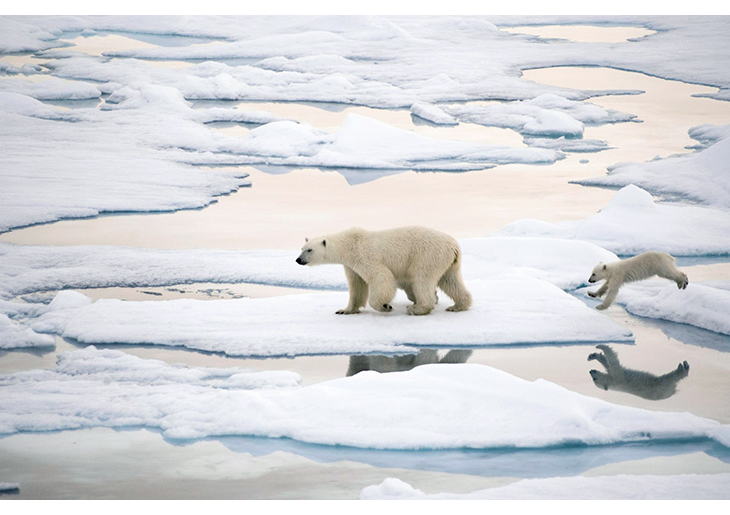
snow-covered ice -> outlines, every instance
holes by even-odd
[[[609,204],[598,213],[582,221],[551,223],[530,219],[517,221],[505,226],[498,234],[502,236],[525,236],[578,239],[594,243],[619,255],[632,255],[651,250],[663,251],[678,256],[726,255],[730,253],[730,211],[688,204],[655,202],[649,193],[634,185],[629,185],[617,192]]]
[[[412,114],[438,125],[456,125],[459,123],[454,118],[443,111],[442,109],[435,105],[431,105],[420,102],[415,102],[410,109]]]
[[[608,175],[590,179],[575,181],[579,184],[605,186],[624,186],[633,184],[645,189],[654,194],[673,196],[700,202],[707,205],[726,209],[730,208],[730,176],[727,172],[727,164],[730,159],[730,138],[727,137],[729,130],[724,127],[715,127],[711,130],[705,126],[689,132],[692,136],[706,142],[719,137],[724,137],[707,148],[695,153],[670,157],[642,163],[619,163],[609,168]]]
[[[90,348],[61,355],[56,368],[0,375],[0,433],[56,430],[103,426],[110,427],[141,426],[160,428],[166,438],[183,439],[230,435],[288,438],[309,443],[383,449],[538,448],[572,445],[607,445],[647,441],[712,439],[724,446],[730,445],[730,426],[687,413],[658,412],[612,404],[576,393],[544,380],[529,382],[488,366],[467,364],[434,364],[389,374],[369,372],[303,387],[258,388],[249,390],[225,387],[231,369],[221,370],[223,387],[216,387],[215,372],[171,366],[127,356],[120,352]],[[119,380],[108,382],[105,373],[119,374]]]
[[[429,317],[408,317],[405,312],[406,299],[401,291],[393,303],[395,311],[385,314],[369,309],[358,315],[346,316],[334,314],[347,304],[348,293],[317,293],[266,298],[204,301],[186,299],[167,301],[132,302],[104,299],[78,307],[53,307],[30,324],[35,331],[53,333],[85,343],[98,344],[104,343],[145,344],[173,346],[240,356],[266,356],[365,353],[392,353],[413,350],[414,346],[479,346],[521,344],[587,343],[611,341],[628,342],[634,341],[630,332],[547,281],[523,277],[469,281],[468,286],[474,298],[474,304],[470,310],[458,313],[445,312],[450,300],[444,298]],[[86,296],[66,290],[57,297],[76,296],[83,301]]]
[[[617,299],[617,303],[624,306],[629,313],[639,316],[667,320],[678,323],[688,324],[715,332],[730,335],[730,290],[700,284],[692,283],[688,285],[686,290],[679,290],[674,283],[663,281],[647,281],[640,283],[628,285],[622,288]]]
[[[553,500],[607,500],[611,499],[630,500],[667,500],[672,499],[691,500],[730,499],[730,474],[726,473],[710,474],[644,475],[618,475],[587,477],[581,476],[538,479],[526,479],[512,483],[506,486],[495,487],[464,494],[441,493],[427,494],[396,478],[387,478],[380,484],[363,488],[358,499],[366,500],[508,500],[548,499]]]
[[[36,347],[51,347],[55,345],[55,339],[51,336],[37,333],[28,327],[14,322],[6,314],[0,313],[0,350]]]
[[[56,78],[52,78],[39,82],[35,82],[23,79],[15,79],[0,80],[0,91],[17,93],[41,100],[78,100],[99,98],[102,93],[94,84],[77,81],[67,81]]]

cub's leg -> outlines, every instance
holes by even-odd
[[[680,271],[672,265],[671,270],[663,271],[657,274],[660,277],[674,281],[679,289],[685,289],[689,283],[688,278],[686,274]]]
[[[367,284],[361,276],[348,267],[344,267],[349,289],[349,301],[347,307],[336,312],[336,314],[359,314],[360,308],[364,307],[367,301],[369,288]]]
[[[599,289],[593,292],[590,292],[592,291],[587,292],[588,296],[595,298],[599,298],[605,294],[608,288],[608,281],[606,281]]]
[[[608,361],[603,353],[592,353],[588,356],[588,360],[596,360],[600,363],[608,370],[609,365]]]
[[[614,288],[610,284],[605,298],[602,303],[595,307],[599,310],[604,310],[608,308],[612,304],[616,298],[618,294],[618,288]]]

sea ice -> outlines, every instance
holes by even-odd
[[[464,494],[441,493],[427,494],[396,478],[387,478],[380,484],[367,487],[362,490],[359,496],[361,500],[493,500],[503,499],[522,500],[535,499],[558,500],[609,500],[667,500],[671,499],[690,500],[729,499],[730,474],[726,473],[713,474],[641,475],[621,475],[586,477],[582,476],[533,479],[524,479],[505,486],[491,488]]]
[[[51,347],[55,345],[55,338],[49,335],[39,334],[26,326],[18,324],[12,321],[6,314],[0,313],[0,350],[36,347]]]
[[[531,236],[569,239],[574,238],[594,243],[619,255],[632,255],[651,250],[663,251],[676,256],[725,255],[730,254],[730,212],[701,206],[676,203],[665,203],[655,202],[649,193],[634,185],[629,185],[617,192],[609,204],[598,213],[582,221],[551,223],[530,219],[518,221],[507,225],[498,234],[502,236]]]
[[[24,79],[13,79],[0,80],[0,92],[6,92],[19,93],[40,100],[77,100],[98,98],[101,96],[101,92],[94,84],[77,81],[68,81],[56,78],[52,78],[39,82],[35,82]]]
[[[624,306],[627,311],[638,316],[667,320],[678,323],[688,324],[715,332],[730,335],[730,290],[718,288],[702,284],[692,283],[684,290],[679,290],[674,283],[670,283],[666,281],[647,281],[640,283],[629,285],[622,288],[617,299],[618,303]]]
[[[370,371],[305,387],[290,387],[243,389],[225,386],[232,369],[215,371],[177,367],[125,355],[121,352],[90,348],[61,355],[56,368],[0,375],[0,433],[58,430],[100,426],[109,427],[142,426],[159,428],[167,439],[187,439],[231,435],[289,438],[307,443],[383,449],[538,448],[572,445],[609,445],[636,442],[711,439],[724,446],[730,445],[730,426],[687,413],[661,412],[616,405],[591,397],[581,395],[544,380],[527,381],[488,366],[471,364],[436,364],[420,366],[409,371],[381,374]],[[222,388],[216,385],[216,373],[221,375]],[[109,373],[119,379],[110,383],[106,378]]]
[[[610,167],[607,176],[575,181],[579,184],[601,186],[623,186],[633,184],[643,188],[654,194],[673,196],[700,202],[709,206],[730,209],[730,176],[727,172],[727,164],[730,159],[730,130],[727,126],[715,127],[701,126],[689,131],[691,136],[706,144],[716,141],[707,148],[691,154],[674,156],[642,163],[619,163]]]
[[[517,276],[512,278],[469,281],[468,286],[474,298],[474,304],[470,310],[459,313],[445,312],[449,300],[444,298],[433,313],[425,318],[405,315],[405,295],[397,295],[392,313],[381,313],[368,309],[358,315],[344,316],[334,314],[347,304],[348,293],[317,293],[256,299],[217,300],[207,301],[186,299],[167,301],[127,302],[111,299],[102,299],[87,305],[65,309],[51,305],[48,311],[29,324],[37,332],[54,333],[87,344],[142,344],[176,346],[240,356],[266,356],[363,353],[395,353],[419,347],[448,346],[478,346],[522,344],[589,343],[610,341],[633,342],[630,332],[555,286],[543,280]],[[60,292],[65,296],[74,292]]]

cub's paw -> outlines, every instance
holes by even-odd
[[[599,296],[595,293],[597,292],[590,291],[586,293],[588,294],[587,295],[593,298],[597,298]]]
[[[455,312],[464,311],[469,308],[467,308],[461,307],[457,305],[453,305],[451,306],[446,308],[446,311],[451,312]]]
[[[589,361],[594,360],[598,360],[599,358],[599,353],[592,353],[588,356],[587,360]]]
[[[357,314],[359,313],[359,309],[357,310],[350,310],[346,308],[344,309],[343,309],[336,311],[336,314],[340,315],[344,314],[346,315],[353,314]]]
[[[391,312],[393,309],[392,305],[385,303],[387,304],[383,304],[380,310],[380,311],[387,312]]]
[[[689,283],[689,282],[688,278],[686,274],[684,274],[683,281],[681,281],[681,285],[678,285],[680,289],[686,289]]]
[[[604,310],[608,308],[609,306],[604,304],[600,304],[596,306],[597,311],[598,310]]]
[[[687,361],[683,361],[685,362],[679,364],[677,369],[678,371],[688,373],[690,367]]]

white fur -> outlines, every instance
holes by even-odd
[[[676,269],[674,257],[662,252],[650,251],[628,259],[605,264],[601,262],[593,270],[588,282],[592,283],[602,280],[606,281],[597,291],[588,293],[589,296],[599,298],[608,292],[603,302],[595,308],[601,310],[606,309],[613,303],[621,286],[626,283],[643,280],[656,275],[676,282],[679,289],[685,289],[689,281],[686,274]]]
[[[650,400],[660,400],[668,398],[676,393],[676,387],[678,382],[688,376],[689,368],[687,361],[680,363],[676,369],[666,374],[659,376],[643,371],[628,369],[622,366],[616,353],[608,345],[600,345],[596,347],[604,352],[600,353],[593,353],[589,355],[588,360],[597,360],[606,368],[607,374],[596,370],[591,370],[590,374],[596,386],[605,390],[614,390],[629,393]]]
[[[420,227],[405,227],[387,230],[370,232],[356,227],[336,234],[309,239],[303,247],[297,262],[303,265],[340,264],[344,266],[348,282],[350,297],[347,307],[336,313],[341,314],[356,314],[367,302],[378,311],[387,312],[392,310],[391,303],[398,288],[403,289],[413,304],[408,307],[408,314],[421,315],[430,313],[437,302],[436,289],[440,288],[456,302],[447,311],[459,311],[469,309],[473,300],[464,285],[460,270],[461,260],[461,250],[457,241],[448,235],[431,229]]]

